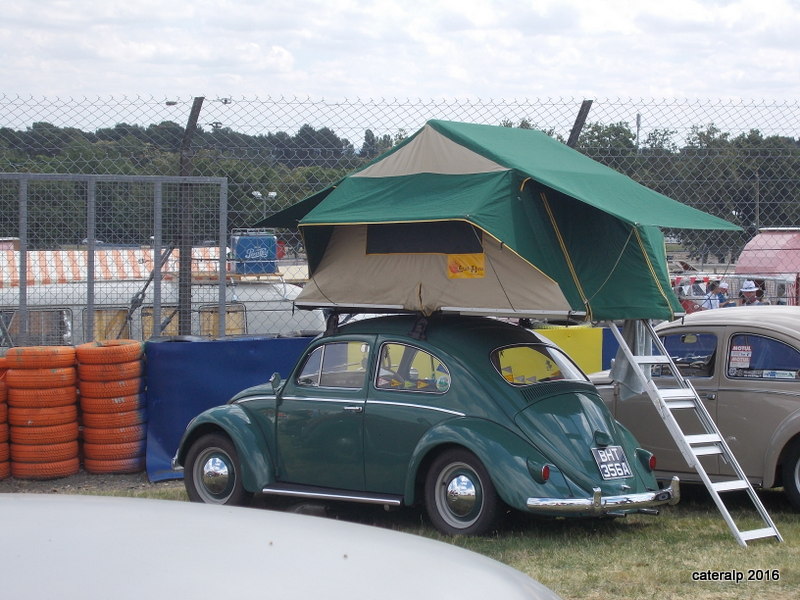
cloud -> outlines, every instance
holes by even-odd
[[[774,0],[766,11],[761,0],[675,0],[669,3],[647,3],[624,0],[589,2],[578,0],[426,0],[378,0],[367,3],[350,0],[271,2],[252,0],[93,1],[87,0],[18,0],[5,7],[0,29],[0,75],[8,92],[39,95],[146,94],[293,95],[331,98],[430,97],[475,97],[596,96],[769,97],[793,99],[798,96],[796,37],[800,19],[793,0]]]

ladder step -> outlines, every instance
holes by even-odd
[[[732,480],[734,481],[729,481],[712,483],[712,488],[718,492],[742,490],[748,489],[749,485],[747,481],[743,480]]]
[[[666,400],[691,400],[695,399],[695,395],[692,389],[688,388],[667,388],[658,390],[662,398]]]
[[[688,400],[675,400],[673,401],[667,401],[666,404],[669,409],[675,409],[696,408],[696,404],[692,401]]]
[[[696,444],[711,443],[720,442],[721,440],[720,436],[716,434],[698,434],[696,435],[686,435],[685,437],[686,441],[690,444]]]
[[[778,537],[779,535],[777,531],[774,527],[768,527],[746,531],[740,531],[739,533],[742,539],[749,540],[770,537]]]
[[[645,355],[643,356],[635,356],[633,357],[636,363],[641,364],[667,364],[671,362],[670,357],[662,355]]]
[[[695,456],[704,456],[709,455],[722,454],[722,450],[718,446],[712,445],[706,446],[699,446],[691,448],[692,451]]]

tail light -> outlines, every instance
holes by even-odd
[[[651,452],[642,448],[636,448],[636,454],[638,459],[642,466],[652,472],[656,469],[656,459],[655,455]]]
[[[549,480],[550,474],[550,469],[549,465],[546,464],[542,466],[540,476],[542,481],[545,482]]]
[[[550,477],[551,472],[551,468],[549,464],[543,463],[529,459],[527,462],[528,471],[534,480],[539,483],[546,483]]]

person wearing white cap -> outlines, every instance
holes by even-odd
[[[736,306],[736,302],[729,298],[729,284],[726,282],[720,282],[719,284],[717,296],[718,296],[718,305],[722,308],[727,307]]]
[[[740,300],[740,306],[746,306],[760,305],[764,304],[757,296],[758,288],[752,280],[746,280],[740,290],[741,295]]]

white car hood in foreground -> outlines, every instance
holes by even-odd
[[[20,600],[48,598],[102,600],[258,598],[303,599],[415,599],[428,598],[491,599],[559,599],[556,594],[523,573],[479,554],[419,536],[323,518],[263,510],[170,501],[107,497],[24,494],[0,494],[0,564],[4,573],[1,596]]]

